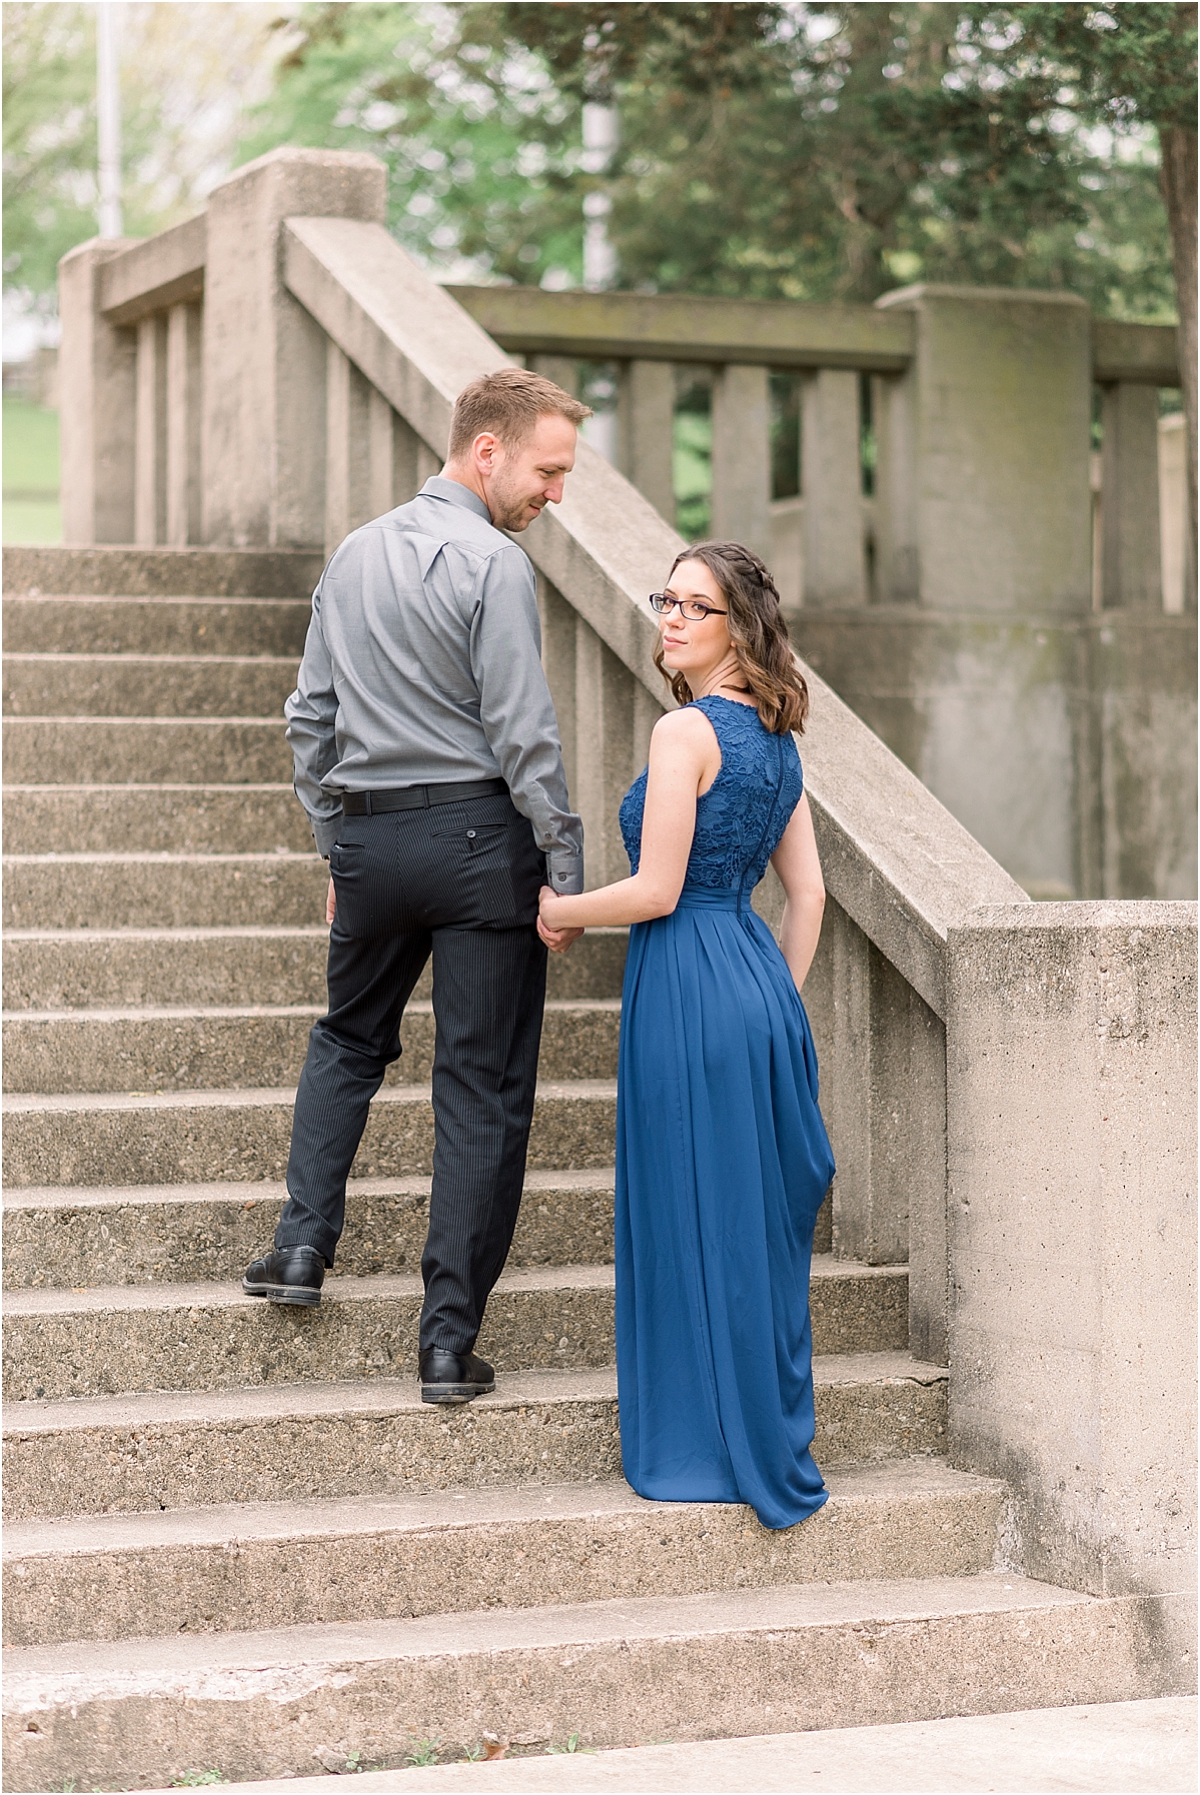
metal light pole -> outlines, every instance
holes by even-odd
[[[97,0],[97,69],[98,177],[99,193],[98,216],[99,235],[103,238],[120,238],[123,234],[121,191],[121,124],[118,56],[118,0]]]

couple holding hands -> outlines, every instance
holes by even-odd
[[[824,890],[794,736],[808,708],[769,571],[737,543],[706,542],[683,551],[650,601],[661,631],[655,658],[678,705],[654,727],[648,763],[620,805],[630,877],[584,892],[582,824],[570,810],[554,709],[543,673],[533,567],[512,539],[561,496],[586,408],[538,374],[510,367],[469,384],[455,405],[447,464],[413,500],[353,532],[331,558],[318,585],[297,689],[286,705],[297,791],[330,866],[328,1013],[315,1024],[297,1094],[285,1201],[272,1250],[247,1268],[243,1290],[279,1303],[317,1304],[344,1222],[346,1181],[375,1093],[399,1051],[404,1005],[433,957],[435,1154],[418,1355],[423,1400],[459,1404],[494,1389],[493,1369],[473,1353],[487,1298],[503,1268],[517,1220],[534,1099],[548,951],[564,952],[586,927],[630,926],[620,1033],[616,1167],[616,1327],[621,1448],[626,1479],[648,1499],[749,1503],[767,1528],[790,1527],[816,1511],[828,1494],[810,1452],[814,1429],[808,1289],[814,1221],[835,1169],[817,1102],[817,1060],[799,992],[818,943]],[[749,902],[770,861],[787,900],[778,945]]]

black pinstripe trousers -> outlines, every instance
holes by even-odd
[[[346,1180],[386,1067],[400,1057],[399,1022],[417,979],[432,954],[436,1044],[433,1077],[435,1141],[429,1231],[421,1263],[425,1289],[419,1344],[463,1353],[474,1345],[486,1302],[507,1257],[519,1209],[533,1107],[546,981],[546,951],[536,932],[537,895],[546,870],[529,824],[504,793],[423,809],[345,818],[330,860],[337,900],[328,961],[328,1013],[314,1025],[296,1097],[285,1203],[274,1241],[277,1247],[310,1243],[332,1264],[345,1217]]]

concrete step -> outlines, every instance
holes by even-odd
[[[454,1411],[422,1404],[415,1379],[385,1378],[213,1392],[160,1393],[65,1401],[34,1400],[5,1405],[3,1512],[12,1520],[186,1509],[251,1502],[276,1502],[610,1480],[621,1476],[614,1368],[530,1371],[503,1376],[495,1393]],[[813,1362],[816,1417],[814,1452],[823,1468],[945,1452],[948,1372],[893,1352],[819,1356]]]
[[[10,1189],[33,1185],[170,1184],[222,1181],[247,1182],[284,1177],[290,1141],[295,1091],[272,1088],[259,1090],[203,1091],[157,1096],[152,1094],[14,1095],[4,1098],[4,1176]],[[529,1148],[529,1165],[534,1169],[607,1167],[614,1161],[615,1082],[579,1081],[539,1087]],[[386,1086],[376,1095],[354,1165],[355,1175],[366,1178],[407,1176],[432,1170],[433,1114],[428,1087]]]
[[[6,719],[3,725],[5,778],[20,785],[53,781],[69,785],[177,782],[193,784],[274,784],[291,782],[294,764],[281,714],[205,719],[178,717],[30,717]]]
[[[283,704],[296,685],[297,656],[5,654],[2,667],[4,715],[14,717],[266,717],[282,713]]]
[[[326,1007],[322,1005],[19,1012],[4,1016],[4,1089],[12,1092],[173,1091],[295,1084],[301,1073],[311,1027]],[[539,1074],[545,1082],[616,1078],[620,1000],[548,1003],[544,1018]],[[431,1001],[409,1003],[401,1029],[402,1059],[388,1071],[389,1084],[427,1083],[432,1076],[435,1034]]]
[[[251,853],[220,855],[87,853],[4,857],[4,927],[16,929],[136,929],[251,925],[302,926],[322,923],[329,875],[328,867],[315,853]]]
[[[310,824],[290,786],[77,785],[6,786],[4,796],[6,852],[17,855],[72,852],[239,853],[271,850],[310,854],[313,846]]]
[[[43,596],[38,598],[6,597],[3,603],[4,646],[7,653],[40,653],[178,655],[267,655],[300,658],[311,613],[309,599],[253,599],[90,597]]]
[[[308,599],[321,575],[324,559],[322,550],[134,547],[127,545],[74,546],[7,546],[2,550],[5,593],[34,598],[51,595],[171,598],[188,597]]]
[[[208,1633],[550,1605],[885,1577],[968,1576],[993,1567],[1004,1487],[927,1457],[831,1472],[829,1502],[809,1523],[776,1533],[765,1530],[746,1506],[645,1502],[621,1482],[538,1486],[446,1494],[339,1499],[6,1524],[4,1543],[4,1645],[121,1639],[149,1634]]]
[[[330,1275],[319,1308],[280,1306],[242,1295],[240,1281],[10,1291],[5,1300],[4,1393],[9,1400],[60,1399],[141,1392],[223,1390],[336,1379],[415,1376],[417,1324],[424,1292],[420,1276],[416,1273],[361,1277]],[[504,1272],[489,1300],[478,1349],[502,1374],[531,1369],[598,1367],[614,1357],[612,1265],[587,1265],[527,1267]],[[814,1257],[810,1299],[814,1352],[832,1354],[899,1350],[907,1338],[907,1267],[868,1267],[823,1255]]]
[[[304,1775],[333,1744],[398,1770],[418,1739],[437,1738],[443,1758],[465,1756],[487,1728],[529,1743],[578,1737],[587,1746],[615,1746],[656,1738],[726,1737],[1167,1694],[1187,1671],[1158,1647],[1169,1602],[1159,1597],[1091,1597],[999,1572],[966,1577],[803,1584],[685,1596],[651,1596],[524,1610],[306,1626],[268,1631],[17,1648],[6,1654],[6,1773],[13,1786],[171,1781],[191,1766],[213,1766],[229,1777]]]
[[[323,924],[288,928],[260,926],[240,928],[112,930],[85,928],[73,931],[33,930],[7,934],[3,966],[5,1007],[12,1010],[187,1005],[238,1005],[252,995],[259,1004],[323,1004],[326,994],[327,928]],[[552,999],[616,999],[621,995],[627,936],[625,929],[591,929],[564,954],[548,956],[548,996]],[[428,967],[414,993],[419,999],[431,996],[431,975]]]
[[[55,1288],[239,1280],[248,1261],[262,1250],[286,1195],[282,1183],[29,1189],[4,1192],[4,1288]],[[509,1266],[612,1262],[613,1254],[613,1173],[601,1170],[529,1172]],[[429,1177],[353,1180],[348,1186],[348,1226],[337,1251],[339,1272],[356,1277],[418,1269],[428,1221]]]

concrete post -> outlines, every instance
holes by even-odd
[[[135,543],[149,547],[165,541],[167,486],[167,319],[165,313],[155,313],[139,320],[136,333],[137,351],[135,469]]]
[[[65,544],[130,543],[134,540],[134,466],[136,419],[136,340],[134,330],[110,325],[99,311],[99,277],[103,264],[132,245],[132,239],[91,239],[68,253],[59,264],[59,306],[62,334],[59,354],[62,518]]]
[[[380,223],[384,216],[386,176],[383,164],[367,154],[284,148],[251,162],[217,187],[209,198],[204,319],[204,537],[208,543],[238,546],[321,547],[324,535],[327,365],[324,331],[282,284],[278,229],[289,215],[337,216]]]
[[[578,395],[579,375],[578,362],[571,358],[549,355],[535,355],[528,360],[531,370],[550,380],[574,397]]]
[[[1085,302],[1068,294],[929,286],[888,293],[877,305],[914,311],[917,321],[911,437],[915,467],[909,524],[901,535],[917,549],[921,604],[936,609],[1075,614],[1090,610],[1089,478],[1088,471],[1091,378],[1090,318]]]
[[[1189,1608],[1195,1595],[1195,905],[1153,903],[1087,904],[984,908],[949,934],[947,1042],[952,1291],[950,1431],[954,1463],[1007,1478],[1014,1497],[1014,1557],[1028,1575],[1094,1593],[1162,1596],[1160,1639],[1178,1635],[1177,1591]]]
[[[729,363],[719,371],[713,383],[712,416],[713,440],[711,533],[714,538],[739,541],[764,558],[771,553],[770,490],[770,421],[767,368]]]
[[[202,316],[200,306],[185,303],[171,307],[167,322],[166,463],[166,542],[177,547],[199,542],[202,508],[200,455],[202,406]]]
[[[1158,463],[1158,392],[1153,386],[1123,382],[1104,387],[1102,413],[1101,532],[1101,607],[1160,611],[1163,607],[1161,564]]]
[[[826,369],[806,378],[801,389],[801,484],[804,501],[803,600],[804,607],[839,607],[867,602],[864,546],[858,376],[854,371]]]
[[[618,401],[619,469],[668,523],[674,524],[675,508],[673,473],[674,402],[675,390],[674,366],[670,363],[636,360],[622,366]]]
[[[325,554],[330,556],[345,536],[371,517],[371,456],[370,387],[362,374],[331,340],[327,343],[325,539]]]

